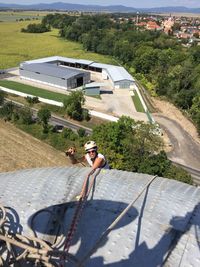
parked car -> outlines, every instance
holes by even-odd
[[[54,132],[62,133],[61,132],[63,131],[64,127],[63,125],[55,125],[52,130]]]
[[[5,74],[6,73],[5,70],[0,70],[0,74]]]

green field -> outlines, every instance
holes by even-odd
[[[4,80],[0,80],[0,86],[11,89],[28,94],[44,98],[61,102],[63,102],[63,101],[66,96],[65,94],[57,93],[50,91],[27,85],[16,82]]]
[[[17,20],[24,19],[22,20],[31,19],[36,19],[40,20],[48,13],[46,12],[28,11],[10,11],[2,11],[4,12],[0,12],[0,21],[3,22],[9,22],[7,21],[13,22]]]
[[[0,22],[0,69],[2,69],[19,66],[20,63],[27,60],[34,59],[42,57],[55,56],[55,55],[82,59],[86,59],[93,60],[99,62],[105,63],[116,64],[114,60],[110,57],[84,51],[81,44],[64,40],[59,37],[59,32],[56,28],[49,32],[41,34],[22,33],[20,29],[26,27],[27,25],[37,21],[33,21],[11,22]]]

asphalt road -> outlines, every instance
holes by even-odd
[[[52,114],[50,121],[53,125],[59,124],[72,129],[72,130],[76,130],[76,131],[80,128],[82,128],[86,130],[84,131],[88,134],[91,134],[92,133],[92,129],[76,124],[64,119],[57,117],[53,115]]]
[[[165,131],[167,134],[174,149],[170,152],[168,152],[168,156],[170,160],[183,166],[187,168],[187,169],[192,175],[192,172],[197,171],[196,174],[196,179],[198,175],[198,170],[200,174],[200,144],[195,141],[177,122],[159,114],[154,114],[155,119]],[[199,182],[200,180],[200,175],[199,176]],[[193,171],[191,170],[189,169],[193,169]]]
[[[85,129],[86,134],[90,135],[92,133],[92,129],[86,127],[78,124],[79,123],[72,123],[72,122],[67,120],[60,117],[54,116],[56,115],[51,115],[50,122],[49,120],[50,124],[55,125],[57,124],[62,125],[76,131],[80,128],[81,128]],[[31,108],[31,109],[33,113],[34,117],[38,116],[37,115],[38,110],[34,108]],[[24,106],[24,105],[18,102],[14,101],[11,102],[18,106]],[[7,99],[5,100],[9,101],[11,100]]]

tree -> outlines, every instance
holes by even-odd
[[[146,173],[154,175],[164,176],[163,175],[169,168],[171,164],[167,157],[166,153],[163,151],[162,150],[159,154],[150,156],[145,158],[144,159],[141,163],[138,170],[139,172]]]
[[[42,122],[43,128],[43,132],[46,133],[48,132],[48,124],[49,120],[51,117],[51,113],[49,109],[45,108],[41,108],[38,112],[37,115],[41,122]]]
[[[190,110],[190,112],[195,123],[196,123],[199,134],[200,132],[200,94],[198,95],[195,97],[194,97],[192,106]]]
[[[25,107],[26,108],[20,108],[19,112],[18,113],[20,121],[24,124],[27,124],[28,125],[32,123],[32,113],[30,109]]]
[[[171,164],[170,164],[169,168],[166,170],[163,176],[167,178],[173,179],[189,184],[193,184],[192,178],[190,174],[189,174],[183,169],[179,167],[175,166]]]
[[[69,141],[74,141],[78,138],[77,134],[73,132],[73,130],[69,128],[65,128],[62,133],[62,136],[65,138],[71,140]]]
[[[83,110],[82,106],[83,106],[85,102],[85,98],[83,92],[81,91],[77,91],[73,92],[65,98],[64,103],[63,101],[64,107],[68,115],[69,116],[74,119],[77,120],[81,121],[83,118]]]
[[[89,121],[91,118],[91,117],[88,110],[86,109],[84,109],[82,110],[83,120]]]
[[[2,107],[0,110],[0,115],[6,120],[11,120],[12,118],[12,116],[14,112],[14,106],[12,102],[6,102]]]
[[[4,101],[5,95],[4,91],[0,90],[0,106],[3,105]]]
[[[46,25],[42,23],[40,24],[29,24],[26,29],[24,28],[21,29],[21,32],[34,33],[42,33],[50,31],[50,26],[46,26]]]
[[[86,130],[83,128],[79,128],[77,132],[79,136],[80,137],[84,137],[86,134]]]
[[[141,162],[143,162],[144,157],[149,157],[149,155],[153,155],[153,153],[158,152],[162,145],[161,139],[154,132],[154,126],[150,125],[146,125],[140,122],[136,122],[130,118],[124,116],[119,119],[119,122],[111,122],[107,123],[94,127],[92,137],[98,144],[100,150],[104,151],[110,163],[111,167],[124,170],[131,171],[138,171],[139,166]]]

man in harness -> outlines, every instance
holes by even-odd
[[[105,157],[100,153],[98,153],[98,148],[95,142],[93,141],[88,141],[84,146],[86,154],[79,160],[78,161],[75,157],[75,148],[72,147],[65,152],[65,153],[70,159],[72,164],[86,162],[91,166],[93,170],[96,170],[97,168],[110,169],[109,165]]]

